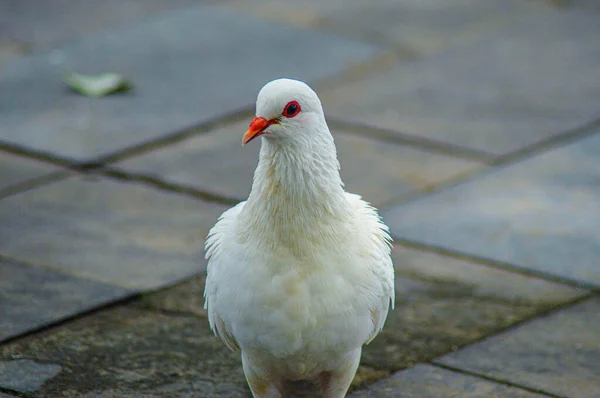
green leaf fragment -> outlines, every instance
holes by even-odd
[[[116,92],[127,91],[133,87],[124,77],[116,73],[107,73],[96,75],[87,75],[74,72],[67,72],[64,77],[63,81],[72,89],[87,97],[98,98]]]

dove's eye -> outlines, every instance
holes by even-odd
[[[298,102],[296,101],[290,101],[285,107],[282,113],[282,115],[288,118],[292,118],[299,114],[301,112],[301,108]]]

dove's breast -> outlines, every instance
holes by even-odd
[[[247,264],[236,272],[237,277],[230,281],[230,286],[219,294],[217,311],[223,317],[228,328],[244,352],[253,353],[271,361],[287,360],[294,372],[309,372],[335,357],[336,353],[343,354],[362,346],[374,328],[369,309],[374,307],[372,300],[380,287],[376,279],[368,280],[369,273],[364,265],[351,263],[347,255],[337,259],[327,255],[328,264],[300,264],[297,259],[281,257],[269,259],[270,264]],[[227,308],[237,310],[224,317]]]

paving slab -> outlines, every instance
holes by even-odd
[[[96,160],[100,157],[166,134],[175,132],[252,105],[261,86],[272,79],[286,76],[314,82],[333,76],[358,62],[363,62],[382,53],[378,48],[342,38],[287,26],[230,12],[216,6],[198,5],[176,10],[124,28],[111,30],[22,58],[5,66],[0,83],[0,105],[5,114],[0,130],[0,139],[10,144],[79,161]],[[127,94],[90,99],[69,91],[60,80],[67,69],[87,73],[118,72],[132,80],[136,88]]]
[[[5,346],[0,346],[0,358],[4,361],[24,357],[48,364],[62,366],[62,371],[28,396],[35,397],[163,397],[167,396],[188,397],[249,397],[239,358],[217,342],[208,327],[206,318],[190,317],[141,309],[131,306],[122,306],[74,321],[49,333]]]
[[[7,188],[27,181],[39,177],[60,171],[62,169],[47,163],[34,160],[0,151],[0,193]]]
[[[412,55],[424,55],[433,53],[451,45],[470,41],[482,34],[494,30],[515,18],[532,13],[547,11],[554,9],[545,2],[509,0],[491,1],[469,0],[424,1],[420,0],[383,0],[375,2],[364,0],[333,0],[327,1],[311,0],[303,1],[301,10],[293,0],[237,0],[224,5],[249,14],[288,22],[298,26],[337,31],[369,41],[383,42],[394,45]]]
[[[565,6],[584,9],[588,11],[596,11],[596,12],[600,11],[600,3],[594,0],[569,0],[565,2],[563,2]]]
[[[389,209],[382,214],[394,236],[498,261],[600,287],[600,269],[598,265],[600,250],[600,133],[587,138],[502,169],[425,198]]]
[[[117,164],[118,167],[130,172],[146,174],[180,184],[227,197],[245,200],[250,192],[253,174],[258,162],[259,141],[241,148],[241,137],[248,127],[249,121],[226,126],[209,133],[203,134],[174,145]],[[404,146],[380,142],[335,129],[333,130],[341,166],[341,174],[348,191],[360,194],[367,200],[378,206],[404,194],[422,189],[482,166],[480,163],[427,152]]]
[[[30,51],[54,46],[62,42],[71,40],[110,28],[118,27],[146,19],[157,13],[198,2],[194,0],[107,0],[100,2],[92,0],[80,0],[75,2],[66,0],[48,0],[41,2],[34,0],[0,1],[0,38],[4,37],[26,44]]]
[[[420,364],[412,368],[395,374],[349,396],[349,398],[364,398],[368,397],[387,398],[498,398],[543,398],[548,396],[508,386],[472,376],[451,371],[430,365]]]
[[[60,365],[64,370],[42,386],[32,397],[104,397],[161,396],[245,397],[249,396],[238,355],[229,352],[210,331],[202,297],[204,278],[203,274],[175,287],[144,295],[136,301],[88,316],[65,325],[0,347],[0,361],[27,359],[42,363]],[[431,359],[540,311],[580,296],[584,292],[573,288],[485,267],[433,254],[397,247],[394,256],[397,269],[397,308],[391,314],[383,334],[366,347],[361,368],[354,384],[355,388],[384,377],[397,370]]]
[[[127,289],[82,279],[49,270],[35,268],[3,260],[0,260],[0,342],[75,315],[84,311],[88,311],[133,293]]]
[[[33,392],[40,388],[46,381],[54,377],[61,372],[62,368],[60,365],[52,364],[42,364],[29,360],[14,360],[12,361],[4,361],[0,362],[0,386],[6,389],[20,393],[26,393]]]
[[[0,76],[1,74],[3,65],[11,61],[15,60],[24,55],[27,49],[24,45],[18,42],[11,40],[9,40],[0,34]]]
[[[600,26],[597,13],[575,10],[571,11],[541,13],[516,19],[507,27],[480,38],[475,44],[455,47],[443,53],[412,62],[403,63],[377,74],[323,93],[321,97],[330,117],[366,124],[398,132],[457,145],[494,154],[506,154],[583,125],[599,117],[597,105],[600,101],[600,54],[597,50],[600,39]]]
[[[438,362],[451,366],[544,391],[560,396],[576,398],[597,398],[600,390],[600,344],[599,340],[600,320],[600,298],[596,296],[572,307],[564,309],[545,318],[539,319],[459,351],[440,358]]]
[[[391,314],[381,335],[366,347],[363,356],[363,364],[379,369],[383,368],[395,371],[433,358],[503,328],[543,310],[581,296],[585,291],[514,274],[431,253],[422,252],[396,245],[393,257],[396,270],[396,309]]]
[[[226,206],[202,202],[189,197],[148,188],[138,184],[96,179],[73,178],[8,197],[0,201],[0,254],[35,265],[49,267],[75,276],[132,289],[153,289],[179,280],[204,270],[203,242],[206,235]]]
[[[396,269],[396,309],[390,314],[382,334],[364,349],[362,364],[372,369],[396,370],[412,366],[416,363],[432,359],[457,347],[484,336],[544,309],[572,300],[585,294],[585,290],[577,289],[531,277],[527,277],[431,253],[423,252],[396,245],[393,256]],[[198,277],[174,289],[147,296],[142,301],[143,307],[168,313],[184,313],[197,316],[206,316],[202,305],[203,277]]]

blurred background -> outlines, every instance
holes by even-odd
[[[600,0],[234,0],[212,1],[172,0],[0,0],[0,397],[249,396],[238,359],[212,337],[202,305],[204,276],[203,241],[222,211],[247,197],[258,158],[259,140],[241,149],[241,137],[253,116],[256,94],[267,81],[286,76],[308,82],[319,94],[336,143],[346,187],[379,208],[394,237],[398,300],[382,335],[367,347],[353,388],[358,396],[509,396],[598,397],[600,372],[598,324],[600,269]]]

